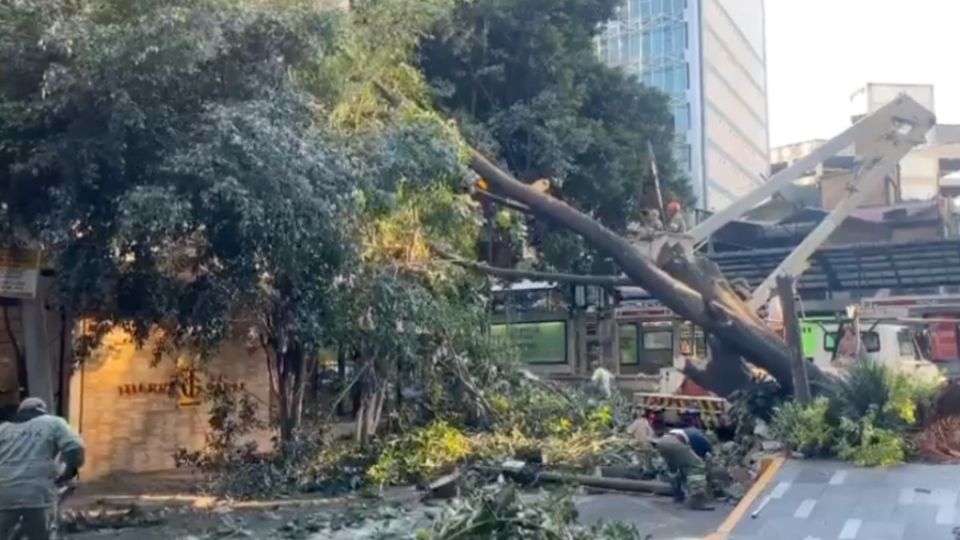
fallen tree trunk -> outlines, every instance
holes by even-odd
[[[494,164],[474,148],[468,147],[469,167],[508,198],[526,205],[532,213],[552,220],[578,234],[599,250],[612,257],[630,279],[683,318],[691,321],[715,336],[729,350],[770,374],[786,392],[793,392],[791,353],[786,344],[770,330],[761,324],[756,324],[757,316],[739,300],[729,305],[718,299],[726,295],[709,296],[705,305],[703,294],[674,278],[637,250],[626,240],[587,215],[552,197],[531,188]],[[373,85],[394,106],[400,105],[404,99],[375,80]],[[813,369],[810,374],[811,386],[827,378],[819,370]]]
[[[709,309],[705,309],[704,298],[702,294],[673,277],[635,249],[629,242],[593,219],[560,201],[530,188],[492,163],[478,152],[470,148],[470,168],[505,195],[530,207],[533,212],[568,228],[614,259],[628,277],[680,316],[691,321],[717,337],[725,346],[767,372],[787,391],[793,392],[791,354],[784,342],[767,328],[756,324],[756,318],[723,304],[721,299],[710,299]]]
[[[523,481],[543,482],[542,481],[566,484],[576,484],[584,486],[611,490],[669,495],[673,493],[673,489],[668,483],[654,480],[641,480],[563,473],[548,471],[534,471],[527,469],[517,470],[501,467],[475,466],[474,469],[485,473],[502,474],[506,476],[513,476]]]
[[[758,333],[766,331],[770,335],[763,338],[781,340],[774,334],[769,331],[764,323],[751,309],[723,275],[718,265],[704,256],[697,254],[692,260],[687,257],[681,248],[664,249],[659,261],[660,266],[671,275],[700,293],[708,304],[718,303],[726,307],[729,311],[739,313]],[[750,374],[740,357],[742,351],[710,335],[708,339],[711,352],[711,361],[704,366],[695,365],[683,371],[699,385],[719,395],[727,397],[732,387],[749,384]],[[813,364],[807,364],[807,375],[810,380],[822,385],[828,377]],[[786,351],[792,354],[792,350],[787,346]],[[724,316],[714,311],[714,315]],[[781,385],[784,383],[775,376]],[[793,381],[792,373],[789,381]],[[790,368],[794,367],[791,361]]]
[[[710,351],[710,359],[702,362],[694,359],[688,359],[682,372],[702,388],[706,389],[723,398],[729,398],[736,392],[747,388],[751,380],[751,373],[741,356],[727,348],[715,335],[709,335],[706,340]]]

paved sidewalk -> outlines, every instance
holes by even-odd
[[[866,469],[831,461],[790,461],[784,464],[731,533],[728,540],[956,540],[952,531],[960,522],[960,466],[921,464],[909,464],[887,469]],[[756,520],[749,516],[766,501]]]

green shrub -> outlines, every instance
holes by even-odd
[[[838,457],[864,467],[886,467],[899,464],[904,461],[906,447],[902,434],[894,430],[883,428],[876,425],[877,411],[873,410],[857,421],[842,417],[836,449]]]
[[[943,384],[942,378],[927,378],[907,375],[900,373],[891,373],[890,384],[891,392],[889,404],[892,412],[902,421],[911,426],[922,424],[924,420],[923,416],[931,411],[935,399]]]
[[[830,454],[836,439],[836,429],[834,423],[830,419],[829,409],[831,403],[824,397],[818,397],[810,404],[805,406],[797,402],[789,402],[776,408],[771,425],[774,434],[792,449],[803,453],[809,456],[822,456]]]
[[[839,380],[835,389],[835,406],[833,411],[837,416],[855,420],[864,418],[872,412],[877,427],[898,432],[919,422],[918,411],[928,409],[941,385],[942,380],[925,378],[897,372],[879,363],[872,361],[860,361],[850,367],[846,375]]]
[[[453,468],[469,456],[473,450],[473,445],[469,437],[458,429],[442,421],[436,421],[426,426],[415,429],[387,444],[376,462],[367,472],[367,477],[377,485],[397,484],[403,482],[424,480]]]
[[[886,366],[874,361],[858,361],[849,367],[845,375],[839,378],[836,385],[832,411],[836,416],[854,419],[864,418],[872,409],[880,413],[879,423],[886,424],[886,415],[892,391],[890,370]],[[890,419],[894,419],[896,415],[890,415]]]

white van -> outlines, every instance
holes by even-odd
[[[911,327],[904,325],[882,323],[873,325],[861,324],[860,339],[860,350],[865,358],[881,363],[899,372],[927,378],[936,378],[941,376],[938,366],[923,355],[917,341],[917,334]],[[834,322],[818,323],[822,330],[822,346],[813,351],[806,350],[807,358],[826,371],[839,371],[850,359],[850,344],[855,348],[855,342],[843,343],[844,336],[837,337],[837,332],[840,325]],[[844,332],[852,331],[852,325],[844,324]]]

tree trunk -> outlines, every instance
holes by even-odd
[[[791,354],[785,343],[769,329],[756,323],[756,317],[726,304],[722,299],[725,295],[708,298],[710,309],[705,309],[704,296],[662,270],[650,259],[640,253],[627,241],[588,216],[556,199],[533,190],[496,166],[476,151],[470,149],[470,167],[505,195],[530,207],[533,212],[568,228],[581,236],[594,247],[612,257],[628,277],[683,318],[691,321],[717,337],[725,347],[766,371],[780,383],[784,390],[792,392]]]
[[[293,432],[293,428],[289,411],[290,397],[288,392],[289,384],[288,374],[282,374],[277,378],[278,384],[277,392],[278,402],[278,422],[279,426],[281,447],[285,446],[286,443],[292,440]]]
[[[299,347],[290,345],[283,353],[274,346],[265,349],[268,355],[268,359],[272,356],[274,365],[270,375],[275,381],[275,388],[271,389],[275,393],[277,400],[277,419],[280,437],[281,449],[294,440],[302,421],[305,388],[308,375],[307,363]],[[276,339],[270,343],[280,343]]]
[[[750,371],[740,356],[726,348],[715,336],[709,335],[707,340],[710,351],[710,359],[701,364],[697,360],[688,361],[683,369],[683,373],[700,386],[721,397],[728,398],[739,390],[747,388],[751,378]]]
[[[810,401],[810,391],[807,364],[803,354],[799,320],[797,316],[794,300],[794,287],[795,279],[789,275],[779,275],[777,279],[777,285],[787,343],[793,354],[792,362],[795,393],[795,398],[798,402],[806,404]]]

